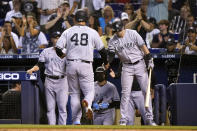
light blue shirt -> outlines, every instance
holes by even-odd
[[[154,17],[157,21],[158,22],[161,20],[166,19],[164,20],[168,20],[168,0],[163,0],[163,2],[161,3],[159,3],[154,0],[149,0],[149,2],[147,10],[147,16],[150,17]]]

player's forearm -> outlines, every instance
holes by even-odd
[[[109,108],[120,108],[120,101],[111,101],[113,102],[109,103]]]
[[[39,66],[37,65],[36,65],[30,69],[32,72],[35,72],[39,70]]]
[[[150,54],[150,52],[146,46],[145,44],[141,46],[141,48],[143,51],[145,55]]]

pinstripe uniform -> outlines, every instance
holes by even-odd
[[[139,48],[145,44],[145,43],[140,35],[134,30],[132,30],[126,29],[125,32],[124,36],[121,38],[116,35],[114,35],[112,39],[109,42],[109,51],[114,53],[117,54],[123,64],[121,75],[121,80],[122,92],[120,108],[121,116],[120,125],[121,123],[125,125],[126,125],[129,116],[128,115],[128,108],[131,91],[132,87],[133,79],[134,75],[135,75],[140,86],[142,90],[144,98],[145,98],[146,91],[148,83],[148,75],[145,63],[143,58],[144,56],[144,52]],[[150,101],[150,107],[146,113],[146,114],[149,119],[153,119],[152,110],[152,105]]]

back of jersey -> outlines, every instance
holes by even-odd
[[[61,49],[66,48],[66,58],[69,59],[78,59],[88,61],[93,61],[93,51],[95,47],[98,50],[102,50],[100,49],[104,48],[104,44],[102,42],[98,33],[94,30],[86,26],[85,26],[76,25],[68,29],[64,32],[63,33],[59,39],[56,45],[61,48]]]

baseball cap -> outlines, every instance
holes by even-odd
[[[98,73],[102,73],[105,72],[105,68],[102,66],[100,66],[96,68],[96,72]]]
[[[69,6],[70,6],[69,2],[66,0],[62,0],[60,3],[60,5],[67,4]]]
[[[127,19],[128,21],[129,18],[127,13],[126,12],[122,12],[121,15],[121,20],[126,20]]]
[[[188,32],[196,33],[196,31],[194,27],[189,27]]]
[[[56,38],[61,36],[61,33],[58,31],[54,32],[53,32],[51,36],[52,38]]]

